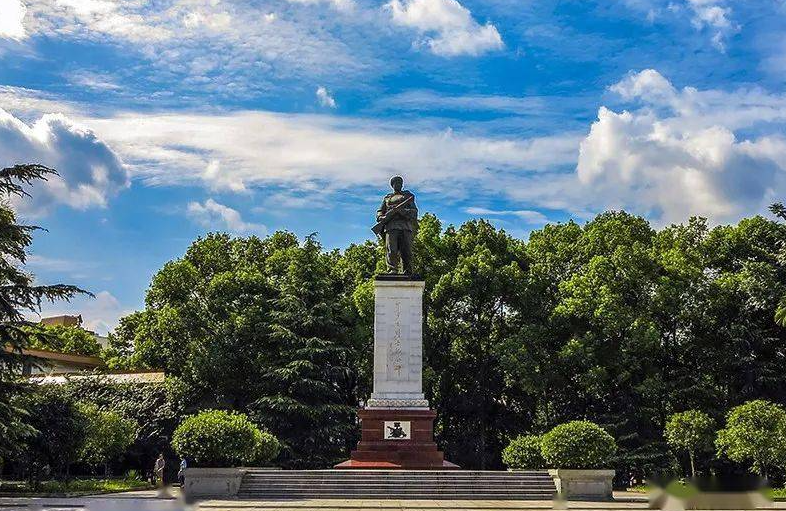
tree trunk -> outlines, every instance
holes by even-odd
[[[694,455],[692,451],[689,451],[690,464],[691,470],[691,476],[694,480],[696,475],[695,470]]]

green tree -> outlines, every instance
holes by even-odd
[[[22,467],[28,480],[35,486],[46,476],[51,474],[59,479],[68,478],[70,465],[78,460],[89,426],[87,419],[80,411],[76,401],[59,386],[40,386],[33,392],[17,397],[17,401],[28,413],[27,421],[36,432],[19,445],[15,457]]]
[[[187,407],[220,407],[247,413],[281,439],[285,449],[284,463],[299,466],[325,466],[347,455],[357,431],[353,414],[358,403],[357,388],[370,383],[359,381],[358,373],[371,365],[361,361],[368,357],[369,327],[360,325],[352,297],[355,284],[368,278],[372,247],[357,246],[344,258],[337,252],[324,252],[313,236],[301,243],[292,233],[278,232],[266,238],[233,238],[225,234],[210,234],[193,242],[183,258],[167,263],[155,276],[146,297],[146,308],[123,319],[116,333],[118,354],[111,363],[121,366],[162,368],[189,389]]]
[[[308,236],[302,247],[294,246],[289,249],[287,270],[281,277],[278,297],[273,302],[268,328],[276,357],[260,376],[264,394],[253,405],[255,416],[282,440],[299,466],[321,467],[339,461],[345,454],[346,438],[352,435],[355,409],[351,385],[354,380],[351,349],[351,318],[346,307],[335,298],[343,293],[332,273],[338,254],[324,254],[313,236]]]
[[[25,319],[25,315],[39,313],[43,301],[67,300],[84,290],[68,285],[35,285],[33,276],[22,269],[27,259],[27,251],[32,241],[32,235],[39,227],[19,224],[13,210],[4,202],[0,207],[0,464],[12,454],[25,438],[35,432],[26,422],[25,411],[14,404],[13,396],[22,391],[18,378],[25,364],[33,362],[22,351],[28,344],[30,335],[28,327],[35,326]],[[23,198],[29,196],[23,187],[54,174],[55,170],[39,165],[17,165],[0,170],[0,196],[6,198],[14,196]]]
[[[671,415],[666,424],[664,435],[670,446],[676,450],[687,451],[689,455],[692,478],[696,476],[695,463],[695,457],[698,452],[711,446],[714,429],[714,421],[705,413],[698,410],[689,410]]]
[[[79,327],[62,325],[55,325],[51,326],[46,326],[30,329],[30,341],[28,347],[32,348],[79,355],[93,356],[97,356],[101,355],[101,346],[93,334]]]
[[[79,410],[85,417],[87,426],[84,439],[79,454],[79,460],[91,465],[103,465],[105,475],[109,476],[109,463],[124,454],[133,443],[136,437],[137,426],[135,422],[124,418],[114,411],[102,411],[95,405],[91,403],[79,405]]]
[[[424,344],[426,362],[430,368],[429,397],[440,412],[437,422],[439,438],[452,460],[465,467],[487,468],[501,466],[500,453],[510,435],[522,426],[515,413],[520,397],[501,366],[505,342],[515,335],[515,319],[520,306],[520,293],[526,265],[522,243],[484,221],[469,221],[457,229],[449,226],[441,235],[438,229],[429,229],[429,221],[423,221],[427,230],[418,233],[418,250],[431,252],[433,257],[428,257],[431,273],[427,281],[427,316]],[[422,253],[418,262],[425,264]]]
[[[786,467],[786,412],[782,406],[763,400],[754,400],[734,408],[728,413],[725,428],[719,431],[716,440],[716,445],[719,455],[724,455],[733,461],[740,463],[751,462],[751,470],[758,473],[766,478],[770,469],[775,467],[782,468]]]

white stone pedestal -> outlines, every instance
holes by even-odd
[[[375,279],[374,372],[373,392],[365,407],[357,412],[361,422],[361,439],[356,449],[351,452],[350,459],[338,464],[335,468],[348,469],[390,469],[435,470],[458,469],[458,466],[446,460],[434,441],[433,424],[436,414],[431,410],[422,390],[422,338],[424,281],[400,275],[380,275]]]
[[[374,346],[374,373],[373,392],[365,409],[429,409],[429,404],[422,391],[422,315],[423,311],[422,298],[425,285],[424,281],[399,279],[381,280],[374,280],[375,298]]]

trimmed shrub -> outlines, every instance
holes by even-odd
[[[729,411],[726,420],[726,427],[717,433],[716,444],[718,453],[737,463],[751,463],[751,470],[767,478],[770,468],[786,468],[786,411],[782,406],[763,400],[753,400],[738,406]]]
[[[259,429],[244,414],[219,410],[208,410],[186,419],[175,430],[172,441],[172,447],[177,454],[190,460],[197,466],[208,467],[231,467],[243,464],[264,464],[276,457],[280,449],[280,444],[274,436]]]
[[[512,440],[502,452],[502,461],[509,469],[537,469],[542,468],[546,465],[541,452],[541,436],[535,435],[522,435]]]
[[[616,444],[614,438],[597,424],[587,421],[573,421],[557,426],[543,436],[542,441],[542,455],[548,467],[567,469],[589,469],[604,468],[616,451]]]

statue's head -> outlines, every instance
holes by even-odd
[[[390,185],[393,189],[395,192],[399,192],[402,190],[403,186],[403,179],[401,176],[398,175],[394,176],[390,179]]]

